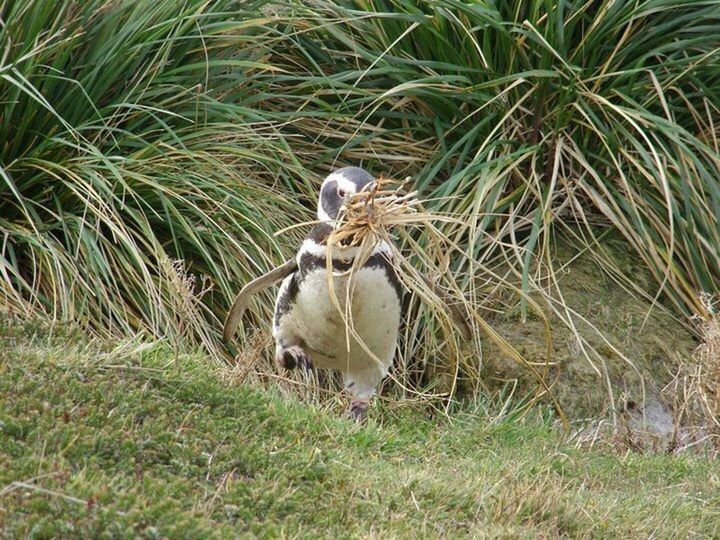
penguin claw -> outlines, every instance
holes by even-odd
[[[347,418],[361,424],[366,422],[367,418],[367,412],[368,402],[364,400],[353,399],[346,413]]]
[[[299,367],[309,371],[313,368],[311,359],[305,350],[301,347],[297,345],[293,345],[284,349],[280,358],[280,363],[283,368],[290,370]]]

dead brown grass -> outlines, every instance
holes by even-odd
[[[432,366],[428,371],[444,385],[429,392],[425,390],[413,391],[410,386],[395,378],[400,387],[419,397],[441,397],[447,403],[457,390],[461,376],[474,388],[482,387],[481,370],[483,340],[488,340],[505,355],[522,365],[536,377],[538,384],[537,399],[545,395],[554,404],[562,421],[566,423],[565,415],[546,381],[543,369],[550,363],[551,339],[550,329],[543,311],[535,301],[501,277],[493,274],[500,286],[510,288],[525,299],[546,323],[547,356],[545,364],[537,366],[527,361],[482,315],[487,312],[486,299],[473,285],[474,274],[467,275],[454,270],[453,260],[467,260],[471,257],[450,237],[440,230],[438,223],[460,223],[454,215],[426,211],[426,202],[417,198],[417,193],[404,191],[404,186],[409,180],[398,182],[388,178],[379,178],[372,190],[355,194],[344,207],[336,227],[328,240],[327,272],[329,289],[334,296],[335,288],[332,283],[339,273],[331,271],[331,252],[352,248],[358,250],[352,267],[346,272],[352,281],[352,274],[365,263],[378,243],[385,242],[393,250],[393,263],[399,278],[411,295],[411,305],[414,301],[418,311],[408,311],[415,320],[406,320],[406,327],[412,328],[421,312],[426,325],[423,332],[413,332],[419,343],[412,357]],[[343,303],[335,297],[336,306],[344,315],[348,337],[360,338],[353,330],[352,315],[347,310],[351,303],[347,297]],[[406,248],[402,251],[397,248],[398,243]],[[347,294],[352,295],[351,285]]]
[[[694,352],[694,359],[697,364],[698,374],[696,381],[699,396],[709,424],[713,426],[715,431],[720,433],[720,314],[717,310],[720,306],[720,296],[715,297],[706,294],[701,296],[701,301],[705,307],[708,314],[702,321],[700,325],[700,331],[702,342]]]

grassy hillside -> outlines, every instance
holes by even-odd
[[[0,536],[43,538],[58,536],[169,537],[226,537],[236,534],[266,537],[364,537],[521,536],[682,537],[714,534],[720,527],[720,465],[701,456],[638,455],[607,446],[579,451],[546,421],[515,418],[512,413],[498,414],[492,406],[458,409],[449,416],[430,419],[408,405],[376,406],[369,425],[361,428],[337,417],[335,411],[319,410],[259,390],[233,385],[210,360],[201,356],[176,356],[162,347],[129,343],[102,348],[68,332],[5,325],[0,331]]]

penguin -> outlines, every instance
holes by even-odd
[[[372,189],[375,179],[369,172],[357,167],[345,167],[335,171],[322,182],[317,205],[317,223],[303,241],[295,257],[246,284],[237,295],[226,317],[222,337],[233,355],[231,342],[253,295],[281,281],[274,308],[272,328],[275,341],[275,359],[279,366],[289,369],[300,368],[323,368],[342,372],[344,384],[351,397],[348,413],[350,418],[360,421],[365,419],[369,403],[393,362],[398,339],[404,290],[395,271],[392,246],[382,241],[373,246],[370,256],[364,259],[360,268],[354,268],[355,258],[359,255],[359,248],[351,246],[334,246],[330,255],[332,264],[334,297],[330,293],[327,271],[328,239],[334,230],[343,205],[351,194]],[[418,272],[426,288],[445,304],[463,337],[469,340],[474,334],[470,315],[432,279]],[[347,323],[353,331],[348,333]]]
[[[361,266],[350,272],[360,248],[351,246],[327,247],[327,241],[334,228],[343,204],[352,195],[372,188],[376,179],[366,170],[356,167],[345,167],[335,171],[326,178],[320,188],[317,207],[317,223],[303,241],[295,258],[296,270],[283,279],[275,304],[273,324],[276,363],[285,368],[328,369],[342,372],[344,385],[351,398],[347,416],[360,422],[365,419],[369,403],[392,364],[397,346],[403,291],[394,268],[392,247],[383,241],[378,242]],[[332,250],[331,256],[335,298],[330,294],[327,263],[328,248]],[[348,323],[353,331],[347,332]]]

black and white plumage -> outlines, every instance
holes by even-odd
[[[287,368],[300,366],[332,369],[342,371],[346,388],[353,398],[350,408],[350,415],[360,418],[364,415],[367,404],[391,366],[395,352],[401,315],[402,290],[391,261],[392,253],[390,246],[383,242],[378,243],[362,266],[349,274],[359,247],[333,246],[332,263],[334,275],[332,281],[339,307],[330,295],[326,265],[327,247],[326,243],[346,197],[371,187],[375,179],[365,170],[355,167],[346,167],[336,171],[326,178],[320,190],[317,214],[319,222],[304,240],[296,256],[297,270],[284,279],[277,297],[272,331],[276,342],[276,361]],[[346,317],[351,319],[355,336],[346,332]]]

